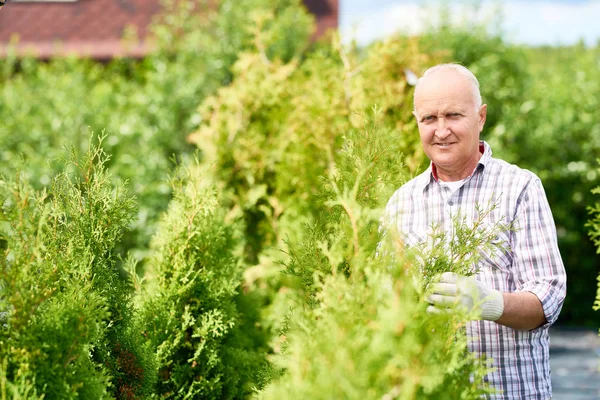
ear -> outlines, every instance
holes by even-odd
[[[481,131],[482,130],[486,120],[487,112],[487,106],[488,105],[484,104],[479,108],[478,114],[479,116],[479,120],[478,122],[480,130]]]
[[[418,115],[415,109],[414,111],[413,109],[412,113],[417,120],[418,122]]]

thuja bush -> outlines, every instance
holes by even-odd
[[[2,325],[0,336],[2,394],[4,398],[39,398],[46,394],[60,398],[73,398],[80,394],[96,398],[105,396],[109,379],[104,368],[90,360],[89,352],[102,336],[102,328],[106,326],[108,315],[106,302],[91,290],[90,280],[86,278],[86,268],[71,268],[71,261],[80,254],[68,248],[68,253],[47,253],[44,237],[53,232],[49,225],[50,206],[45,196],[35,193],[26,182],[19,180],[15,182],[2,181],[2,273],[1,277]]]
[[[427,304],[424,298],[434,275],[422,273],[434,257],[427,257],[429,249],[419,249],[415,255],[406,251],[392,230],[388,231],[382,222],[382,207],[393,190],[406,179],[407,169],[402,163],[403,158],[389,131],[370,125],[368,129],[347,133],[339,155],[340,162],[331,170],[318,205],[323,211],[320,223],[305,228],[306,240],[288,245],[289,260],[285,272],[299,279],[305,296],[293,306],[282,331],[285,336],[281,351],[274,356],[275,370],[281,373],[261,393],[261,398],[272,399],[287,398],[291,396],[319,399],[339,398],[354,399],[419,399],[423,398],[456,399],[477,399],[490,390],[483,382],[487,364],[467,352],[467,338],[462,328],[466,317],[459,309],[453,314],[430,315],[425,312]],[[458,268],[473,268],[480,244],[489,240],[491,232],[478,230],[477,223],[463,225],[457,220],[458,237],[477,238],[456,243],[455,253],[460,259],[456,263],[439,266],[437,272],[451,271],[464,272]],[[453,241],[448,239],[443,244],[451,247]]]
[[[265,361],[262,353],[266,352],[264,340],[254,325],[252,299],[245,298],[240,289],[242,278],[241,252],[243,241],[241,225],[226,214],[212,185],[204,181],[198,167],[181,168],[173,183],[174,197],[161,220],[158,231],[152,243],[147,280],[141,287],[139,295],[139,329],[143,331],[151,348],[156,349],[159,376],[155,394],[160,398],[189,399],[193,398],[214,399],[237,399],[246,397],[257,383],[258,374]]]
[[[311,287],[315,270],[324,273],[334,273],[340,268],[341,273],[348,265],[342,261],[358,250],[358,242],[361,237],[365,239],[364,243],[377,243],[373,236],[378,234],[378,224],[361,224],[363,231],[354,230],[342,232],[337,230],[358,226],[358,221],[365,218],[373,222],[373,215],[364,216],[364,213],[375,213],[379,208],[384,206],[391,195],[409,176],[410,170],[404,163],[403,146],[396,138],[396,131],[386,127],[379,121],[381,110],[375,107],[369,114],[364,114],[365,126],[361,129],[353,129],[342,135],[336,163],[329,166],[327,177],[321,176],[322,183],[316,196],[313,206],[318,213],[314,223],[297,226],[305,232],[297,237],[303,240],[288,238],[284,247],[291,257],[285,264],[285,272],[301,279],[304,290]],[[332,272],[333,267],[323,256],[321,267],[317,267],[313,260],[316,248],[326,252],[327,242],[339,240],[345,244],[352,244],[344,253]],[[337,224],[344,214],[350,221],[350,225]],[[311,261],[312,268],[304,268],[305,258]],[[352,214],[352,208],[357,208],[358,214]],[[345,241],[347,237],[352,237],[352,242]]]
[[[2,206],[0,217],[0,237],[2,245],[0,285],[0,298],[3,317],[3,328],[0,332],[0,350],[2,389],[6,396],[29,398],[138,398],[149,394],[154,380],[153,354],[143,346],[142,337],[132,330],[132,313],[131,290],[118,267],[116,247],[134,215],[135,206],[122,184],[114,183],[103,165],[107,158],[99,147],[93,147],[82,157],[77,157],[74,151],[61,174],[56,177],[47,191],[36,192],[21,174],[11,181],[3,180],[0,185]]]
[[[276,359],[276,365],[284,370],[283,375],[271,383],[264,391],[262,398],[277,399],[298,396],[317,399],[341,398],[354,399],[420,399],[424,398],[449,399],[478,399],[486,390],[481,384],[485,367],[466,352],[466,339],[460,329],[460,323],[446,316],[442,317],[426,315],[424,306],[418,302],[417,291],[403,270],[384,272],[367,267],[360,274],[360,278],[348,279],[343,275],[321,277],[315,308],[298,309],[290,315],[290,326],[286,333],[283,354]]]
[[[593,206],[588,206],[588,211],[591,217],[586,226],[589,230],[589,235],[598,250],[598,253],[600,253],[600,203],[596,202]],[[600,194],[600,187],[595,187],[591,192],[596,195]]]
[[[204,161],[232,209],[244,216],[248,239],[245,255],[250,262],[257,262],[263,250],[280,243],[285,237],[300,231],[292,228],[300,221],[311,221],[318,213],[315,205],[328,169],[335,162],[345,131],[363,128],[366,114],[375,103],[381,111],[377,115],[382,126],[396,130],[396,139],[405,154],[404,163],[414,170],[423,163],[424,156],[419,146],[415,123],[412,117],[412,86],[408,83],[406,70],[418,70],[432,59],[420,52],[415,39],[398,38],[373,46],[363,60],[356,49],[344,48],[335,37],[318,45],[288,62],[276,57],[271,57],[258,46],[255,52],[242,54],[233,68],[234,76],[231,85],[221,88],[216,95],[206,99],[198,108],[204,122],[188,139],[202,148]],[[264,41],[260,30],[255,39],[258,44]]]
[[[357,49],[343,47],[337,39],[331,37],[288,61],[270,55],[257,46],[255,51],[242,54],[234,66],[232,83],[204,101],[198,109],[203,121],[198,130],[188,137],[202,150],[202,161],[208,173],[207,178],[214,182],[222,196],[224,206],[244,221],[244,261],[253,266],[244,272],[244,286],[262,300],[260,326],[271,333],[270,348],[275,352],[280,350],[289,305],[302,295],[298,281],[280,273],[282,261],[290,258],[283,249],[285,240],[295,244],[310,239],[311,232],[303,227],[319,225],[322,215],[322,196],[327,182],[322,178],[340,161],[338,155],[348,131],[366,129],[368,124],[375,122],[388,132],[383,141],[390,151],[385,159],[391,175],[402,165],[414,172],[423,163],[424,155],[418,143],[418,135],[412,117],[412,91],[405,70],[417,70],[432,59],[420,53],[413,39],[399,38],[373,46],[364,60]],[[374,191],[369,192],[373,199],[392,194]],[[261,31],[255,33],[257,43],[264,42]],[[373,182],[373,188],[382,188],[376,177]],[[374,103],[377,109],[376,116],[371,115]],[[374,150],[372,157],[376,159],[381,156]]]

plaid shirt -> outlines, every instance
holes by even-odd
[[[549,358],[549,327],[558,318],[566,293],[566,275],[557,244],[556,229],[548,202],[539,178],[533,173],[492,157],[492,152],[488,144],[482,141],[479,146],[483,154],[472,175],[467,178],[459,189],[454,192],[436,179],[434,165],[396,191],[386,206],[386,218],[394,223],[408,246],[425,243],[432,227],[437,225],[447,232],[452,232],[452,217],[460,209],[460,215],[472,220],[477,213],[476,204],[484,206],[495,203],[499,205],[487,217],[492,224],[501,220],[505,223],[514,223],[514,230],[502,233],[500,239],[508,245],[508,250],[496,259],[483,258],[479,263],[476,278],[491,287],[502,292],[530,292],[535,294],[541,302],[547,323],[539,328],[529,331],[519,331],[488,321],[473,321],[468,323],[469,349],[473,352],[491,357],[496,370],[486,375],[486,380],[502,393],[491,397],[495,399],[532,399],[547,400],[552,397]]]

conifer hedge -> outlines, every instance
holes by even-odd
[[[237,302],[243,294],[238,291],[242,278],[241,247],[243,239],[239,222],[228,218],[213,188],[204,181],[199,168],[188,167],[180,170],[177,178],[173,179],[174,197],[160,222],[158,231],[152,242],[147,284],[143,284],[138,293],[139,305],[138,326],[148,340],[149,347],[155,349],[158,365],[158,382],[156,394],[159,398],[204,399],[238,399],[247,397],[258,383],[258,372],[264,367],[266,344],[250,319],[252,314],[241,315]]]
[[[144,347],[141,336],[132,330],[132,301],[128,281],[123,278],[117,264],[116,246],[134,216],[135,204],[122,184],[114,183],[104,166],[108,156],[98,147],[92,147],[82,158],[72,155],[65,171],[57,176],[48,190],[35,192],[22,174],[12,181],[0,180],[2,205],[0,217],[2,249],[0,284],[3,327],[0,331],[0,354],[3,397],[26,398],[103,398],[113,396],[121,398],[144,397],[153,392],[153,354]]]
[[[205,100],[199,108],[204,124],[187,138],[202,150],[203,161],[226,200],[245,219],[248,239],[246,259],[255,263],[264,249],[282,243],[284,236],[294,235],[299,222],[310,222],[318,213],[317,205],[325,174],[337,163],[337,154],[344,142],[344,134],[350,130],[364,128],[374,106],[378,111],[376,115],[382,127],[391,130],[389,140],[398,152],[395,162],[413,172],[423,165],[424,155],[420,147],[412,117],[412,88],[406,79],[411,70],[419,70],[435,60],[421,53],[415,40],[403,38],[392,39],[371,48],[364,59],[359,59],[355,50],[345,48],[335,39],[288,62],[279,58],[270,59],[261,52],[242,54],[232,69],[234,73],[232,83]]]

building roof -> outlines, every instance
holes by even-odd
[[[108,59],[119,56],[141,57],[151,51],[151,45],[146,39],[151,20],[161,11],[161,0],[19,0],[11,0],[0,13],[0,57],[6,54],[11,38],[18,38],[16,50],[20,54],[31,54],[43,59],[59,55],[76,54],[97,59]],[[304,0],[307,9],[316,16],[317,22],[315,37],[322,35],[327,29],[338,28],[338,0]],[[128,27],[134,27],[140,39],[134,43],[125,43],[122,39]]]
[[[315,15],[317,24],[315,34],[314,32],[314,37],[320,37],[327,31],[331,29],[337,29],[339,24],[339,0],[302,0],[309,12]]]

